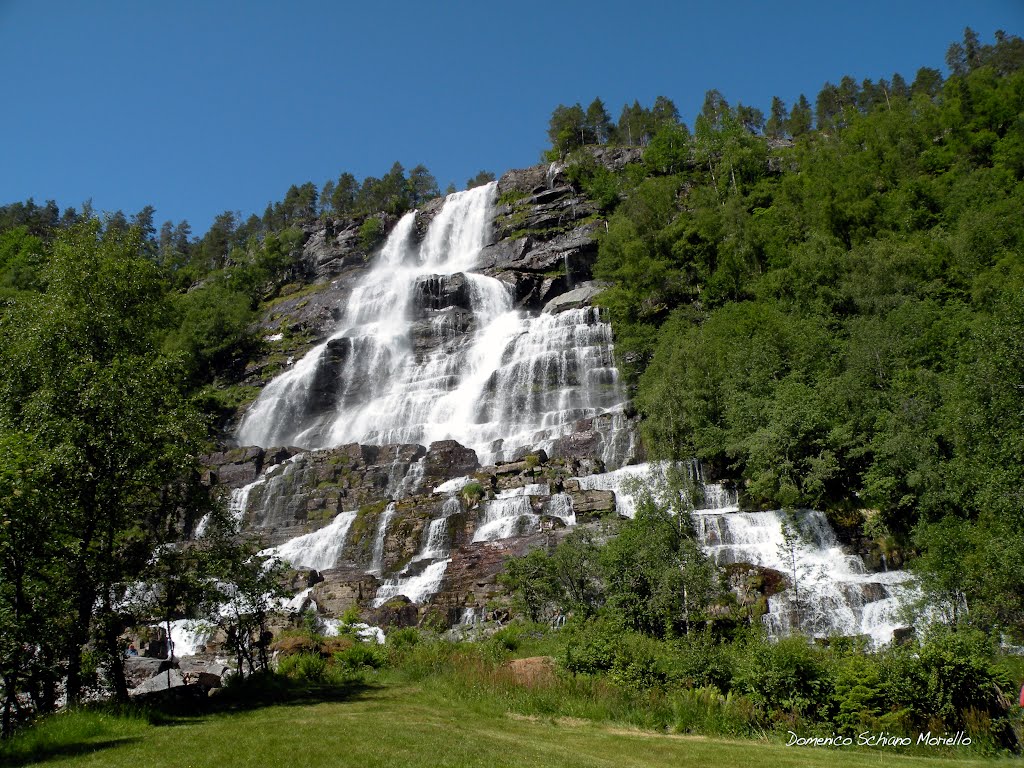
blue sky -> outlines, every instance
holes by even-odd
[[[996,28],[1024,35],[1024,0],[901,0],[842,2],[665,1],[427,2],[291,2],[0,0],[0,52],[4,105],[0,128],[0,203],[53,198],[64,208],[92,197],[96,210],[135,212],[148,203],[157,207],[156,221],[188,219],[199,235],[221,210],[262,213],[268,201],[281,199],[290,184],[334,178],[341,172],[380,176],[397,160],[407,168],[426,163],[443,188],[451,181],[460,187],[481,168],[496,172],[537,163],[546,144],[546,123],[555,105],[603,99],[615,119],[626,101],[649,105],[659,93],[672,98],[690,124],[708,88],[718,88],[731,103],[740,101],[767,109],[775,93],[790,103],[803,91],[812,101],[823,83],[847,74],[875,79],[900,71],[910,81],[919,66],[944,67],[944,52],[969,24],[989,43]]]

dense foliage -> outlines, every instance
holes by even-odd
[[[550,155],[609,217],[594,274],[611,285],[602,295],[651,455],[671,459],[697,458],[738,484],[748,507],[813,506],[863,523],[868,534],[890,533],[913,551],[926,598],[943,614],[947,629],[873,656],[840,645],[824,651],[797,641],[770,645],[740,626],[708,634],[728,596],[677,510],[646,499],[634,519],[598,533],[580,528],[559,545],[511,562],[503,578],[527,618],[572,615],[560,660],[577,676],[607,675],[627,690],[672,692],[677,727],[713,716],[727,733],[804,722],[836,729],[962,727],[1006,737],[1005,674],[990,663],[995,641],[1024,635],[1024,216],[1024,41],[1001,33],[987,46],[970,31],[947,55],[950,77],[924,67],[912,79],[826,83],[815,102],[773,100],[767,115],[710,90],[691,131],[668,98],[625,106],[615,124],[601,101],[555,109],[549,127]],[[259,218],[226,211],[197,239],[187,222],[154,224],[154,208],[97,219],[88,202],[78,210],[30,201],[0,207],[0,601],[0,676],[5,736],[26,713],[53,710],[62,680],[73,703],[103,665],[118,696],[126,695],[118,638],[129,624],[187,616],[210,604],[235,601],[226,635],[240,669],[267,663],[266,615],[276,576],[236,542],[195,472],[222,389],[258,348],[256,313],[298,279],[297,255],[315,223],[355,225],[364,251],[377,247],[393,217],[440,194],[428,169],[395,165],[384,176],[294,185]],[[298,656],[284,672],[307,679],[381,660],[355,644],[340,657]],[[593,160],[591,144],[642,146],[643,162],[614,173]],[[208,536],[185,547],[179,544],[209,511]],[[467,186],[494,180],[483,170]]]
[[[602,136],[623,142],[623,123],[604,135],[581,109],[558,108],[551,121],[552,151],[565,156],[570,177],[612,211],[594,274],[612,284],[600,299],[610,314],[622,366],[632,384],[647,446],[656,457],[683,459],[696,456],[740,485],[747,508],[800,506],[824,509],[847,520],[860,516],[875,534],[890,532],[914,552],[924,585],[951,618],[1024,637],[1024,426],[1022,422],[1024,254],[1024,40],[999,33],[993,45],[982,45],[971,30],[949,50],[950,78],[923,67],[910,85],[899,75],[880,81],[826,83],[813,106],[802,95],[791,111],[776,97],[767,120],[757,109],[730,106],[718,91],[710,91],[692,132],[663,110],[646,111],[643,165],[614,174],[594,167],[579,146]]]

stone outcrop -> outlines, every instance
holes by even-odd
[[[601,293],[605,286],[595,281],[589,281],[581,284],[573,290],[563,293],[547,302],[544,306],[542,312],[552,314],[582,307],[589,306],[594,298]]]
[[[243,526],[273,547],[354,515],[334,566],[313,574],[294,573],[293,591],[312,587],[309,598],[323,614],[338,616],[355,605],[376,623],[399,627],[440,618],[450,625],[470,609],[481,616],[501,590],[496,580],[507,558],[558,539],[568,518],[547,508],[552,495],[565,494],[581,521],[606,515],[615,508],[612,492],[582,490],[571,482],[573,476],[603,471],[606,427],[624,414],[580,420],[546,452],[509,445],[502,464],[482,468],[475,452],[451,440],[422,445],[348,445],[326,450],[242,447],[213,454],[204,460],[207,480],[244,505]],[[545,164],[506,173],[499,179],[491,243],[482,250],[473,269],[508,284],[518,308],[556,313],[588,306],[602,286],[591,282],[598,235],[605,227],[599,207],[569,181],[564,165]],[[243,384],[261,387],[335,332],[351,293],[374,258],[362,248],[361,219],[316,222],[305,227],[294,270],[307,283],[274,300],[260,321],[263,354],[246,368]],[[458,350],[474,327],[472,283],[465,274],[425,275],[414,284],[410,300],[412,353],[419,361],[438,352]],[[357,398],[379,384],[350,378],[351,338],[327,340],[312,381],[308,409],[336,408],[341,374],[348,376],[345,393]],[[496,541],[473,541],[491,500],[525,486],[535,486],[524,499],[528,534]],[[397,596],[376,609],[371,605],[382,585],[399,577],[414,579],[448,559],[441,584],[427,607]],[[594,162],[616,171],[642,157],[638,148],[593,148]],[[418,209],[412,237],[421,239],[444,202],[436,199]],[[472,477],[475,490],[467,494],[432,494],[433,488],[455,477]],[[398,217],[382,216],[386,229],[394,225]],[[428,550],[428,537],[438,548]]]
[[[150,700],[184,696],[204,696],[212,689],[220,687],[225,676],[228,672],[228,667],[219,662],[207,659],[193,657],[179,660],[161,660],[132,657],[125,660],[126,679],[129,685],[129,695],[135,700]]]
[[[340,616],[351,607],[365,605],[373,598],[380,584],[379,580],[357,567],[348,565],[321,572],[322,580],[313,587],[312,598],[320,609],[332,616]]]

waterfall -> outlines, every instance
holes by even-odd
[[[901,571],[868,573],[860,556],[845,554],[823,512],[805,509],[788,514],[782,511],[740,512],[736,491],[720,483],[706,483],[700,463],[695,462],[687,469],[699,492],[691,515],[699,544],[719,567],[744,563],[777,571],[796,584],[769,598],[768,613],[763,619],[770,635],[777,637],[799,631],[818,637],[833,635],[868,635],[876,645],[890,641],[894,630],[901,626],[898,616],[905,592],[911,588],[909,575]],[[635,495],[645,490],[651,492],[659,503],[666,503],[664,476],[669,465],[663,462],[625,466],[615,471],[576,478],[582,489],[615,491],[617,512],[630,518],[635,515]]]
[[[413,602],[421,604],[438,591],[450,559],[444,559],[426,566],[423,570],[416,573],[409,573],[389,578],[379,589],[373,601],[373,607],[379,607],[392,598],[403,594]]]
[[[612,356],[611,328],[594,307],[536,316],[514,309],[511,288],[497,279],[470,271],[489,238],[495,188],[494,183],[449,196],[417,244],[415,212],[406,214],[393,229],[371,268],[356,284],[334,333],[266,386],[241,423],[236,439],[243,445],[293,445],[314,449],[356,442],[365,444],[420,443],[452,439],[475,450],[483,463],[506,460],[519,448],[550,449],[556,439],[573,431],[576,421],[608,415],[602,448],[608,465],[619,465],[633,448],[622,412],[625,397]]]
[[[380,518],[377,532],[374,543],[372,558],[371,571],[378,574],[383,573],[383,559],[387,528],[395,513],[396,506],[394,502],[388,504]]]
[[[344,547],[349,529],[357,516],[357,512],[342,512],[327,526],[311,533],[294,538],[279,546],[261,551],[260,555],[274,555],[296,567],[307,568],[320,571],[334,567]]]
[[[473,538],[473,542],[493,541],[533,532],[537,529],[539,518],[534,512],[529,497],[522,495],[500,497],[483,503],[483,516]]]
[[[821,637],[832,635],[869,635],[876,644],[888,642],[899,624],[900,593],[907,588],[908,575],[900,571],[869,573],[858,556],[845,554],[823,513],[811,509],[794,512],[729,512],[707,511],[693,515],[698,538],[711,558],[719,565],[747,563],[781,572],[791,583],[788,589],[771,597],[765,622],[771,636],[780,636],[798,631]],[[787,527],[794,535],[786,537]]]
[[[456,497],[450,496],[443,504],[440,517],[431,521],[427,529],[425,541],[419,554],[413,560],[436,559],[446,558],[450,551],[448,521],[449,517],[462,511],[462,505]]]

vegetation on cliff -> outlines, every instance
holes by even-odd
[[[626,106],[614,124],[602,102],[556,108],[549,127],[550,155],[608,218],[594,273],[611,286],[602,294],[651,455],[670,459],[695,458],[738,482],[747,507],[817,506],[914,548],[922,586],[951,629],[879,656],[787,644],[769,647],[758,637],[697,635],[721,594],[714,573],[676,517],[652,506],[601,543],[583,531],[508,566],[506,583],[531,619],[548,603],[577,618],[561,639],[563,668],[597,691],[607,684],[673,712],[677,725],[697,709],[753,729],[800,722],[823,727],[968,727],[1009,744],[1003,689],[1010,678],[991,662],[998,641],[1024,637],[1024,410],[1024,218],[1024,41],[1002,34],[985,46],[969,31],[948,53],[949,77],[924,67],[913,78],[826,84],[813,105],[801,94],[790,109],[777,97],[766,114],[710,91],[691,132],[669,99]],[[264,597],[270,582],[223,526],[200,547],[174,547],[211,506],[194,463],[211,434],[209,417],[238,402],[216,385],[235,380],[259,346],[256,313],[303,279],[297,257],[313,226],[352,225],[363,253],[378,245],[393,217],[440,194],[430,171],[396,164],[382,177],[295,185],[260,217],[223,212],[201,238],[193,238],[187,222],[154,227],[152,207],[98,221],[87,204],[79,211],[31,201],[0,207],[0,451],[0,608],[4,735],[24,714],[54,709],[63,678],[72,702],[104,662],[121,697],[119,635],[132,620],[174,618],[222,597],[208,588],[221,579]],[[615,172],[595,161],[590,144],[643,146],[643,161]],[[235,631],[239,666],[267,653],[262,620]],[[137,582],[155,586],[143,613],[124,606]],[[468,186],[494,179],[482,170]]]
[[[1024,638],[1024,471],[1021,464],[1024,302],[1024,40],[1000,33],[990,46],[969,31],[948,52],[949,77],[924,67],[913,78],[825,84],[812,110],[803,95],[789,112],[777,97],[767,118],[710,90],[691,133],[663,98],[651,110],[627,109],[615,127],[596,108],[558,108],[551,119],[552,153],[564,157],[570,177],[612,209],[594,273],[612,285],[599,299],[611,316],[621,366],[632,383],[647,448],[658,458],[701,460],[738,483],[747,508],[809,507],[828,510],[836,518],[869,521],[873,535],[890,534],[921,555],[916,564],[926,589],[950,619]],[[594,166],[582,145],[596,140],[644,143],[644,163],[615,175]]]

